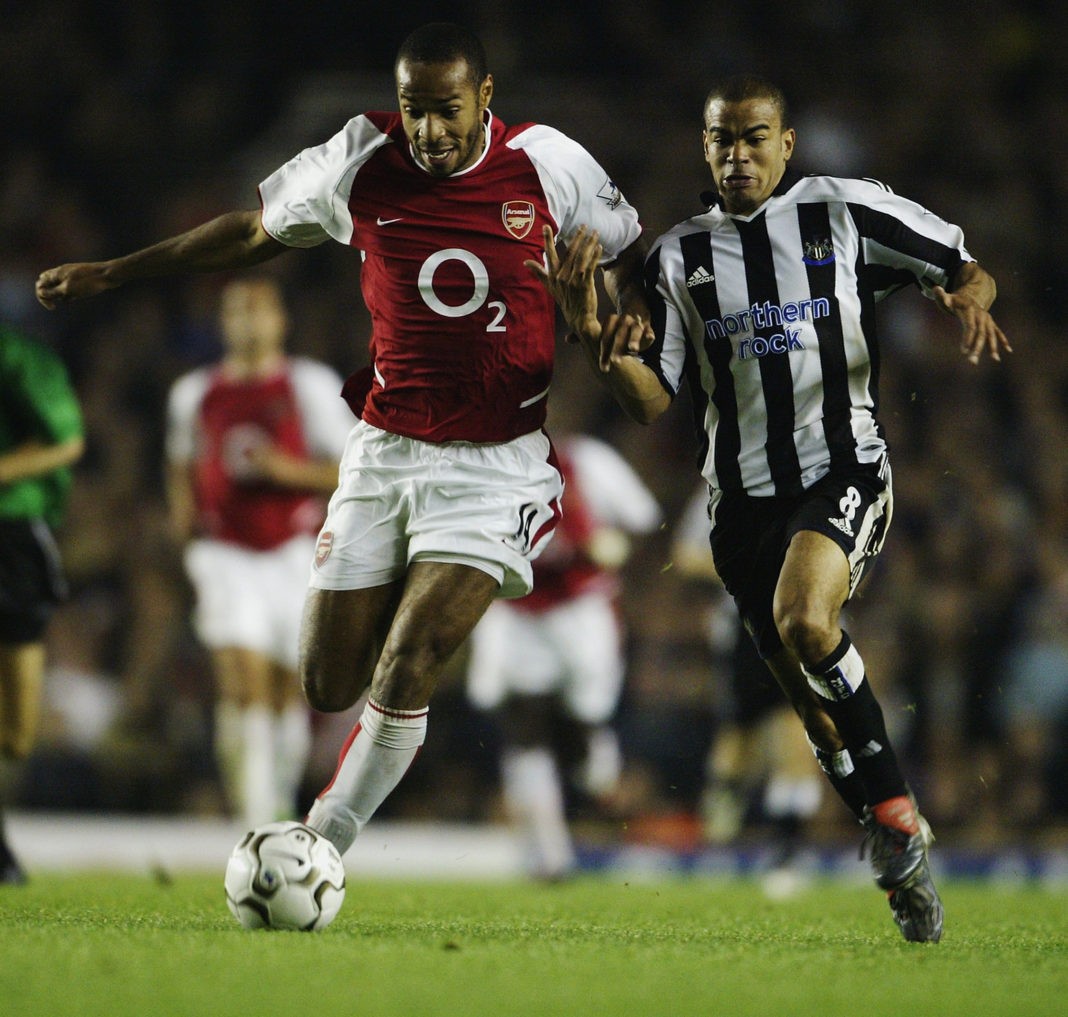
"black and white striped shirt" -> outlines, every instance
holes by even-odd
[[[673,397],[686,378],[707,443],[702,452],[702,473],[712,488],[762,496],[798,494],[835,467],[877,461],[887,447],[876,416],[879,357],[874,320],[874,303],[896,290],[917,282],[926,294],[935,285],[947,286],[963,262],[970,261],[961,230],[875,181],[818,176],[804,177],[789,168],[771,198],[752,216],[730,216],[715,205],[659,237],[646,263],[646,279],[658,340],[642,357]]]

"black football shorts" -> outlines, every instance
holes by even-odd
[[[55,540],[49,527],[40,519],[0,519],[0,643],[14,645],[40,641],[56,604],[66,596],[66,585]]]
[[[889,464],[885,455],[877,462],[826,475],[797,497],[752,497],[742,493],[721,492],[713,500],[711,545],[717,571],[738,606],[739,612],[762,657],[772,656],[782,645],[772,617],[773,597],[789,543],[799,531],[816,531],[830,538],[842,549],[850,568],[850,597],[856,590],[882,548],[892,515],[892,484]]]

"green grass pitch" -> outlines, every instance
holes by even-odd
[[[324,933],[246,932],[229,916],[220,879],[202,874],[167,877],[89,873],[36,876],[27,887],[0,887],[0,1011],[8,1017],[59,1015],[246,1017],[269,1015],[392,1017],[508,1015],[666,1017],[678,1015],[868,1017],[1059,1015],[1068,1012],[1068,895],[1063,891],[950,881],[941,887],[948,915],[941,945],[909,945],[901,939],[877,890],[844,882],[822,882],[786,901],[771,901],[750,881],[687,877],[645,882],[604,875],[548,887],[518,883],[349,881],[344,909]]]

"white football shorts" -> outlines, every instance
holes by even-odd
[[[310,587],[331,590],[360,589],[383,585],[402,577],[412,561],[429,561],[464,564],[482,570],[497,579],[502,597],[520,597],[532,590],[532,562],[549,540],[559,518],[563,481],[552,459],[548,437],[540,430],[501,444],[431,443],[393,434],[359,420],[350,434],[341,463],[339,487],[332,497],[312,562]]]
[[[543,612],[526,611],[505,603],[493,604],[475,628],[471,638],[466,687],[470,701],[479,709],[495,709],[511,695],[558,695],[570,716],[589,725],[607,723],[616,708],[624,677],[621,624],[611,599],[600,593],[587,593]]]
[[[193,620],[195,633],[208,649],[234,647],[253,650],[290,669],[297,669],[300,624],[307,588],[308,564],[314,553],[315,539],[312,535],[299,535],[269,551],[255,550],[212,539],[196,539],[187,546],[184,557],[185,567],[194,588],[196,599]]]

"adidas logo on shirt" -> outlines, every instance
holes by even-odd
[[[702,266],[698,266],[686,281],[687,288],[691,288],[714,281],[714,275]]]

